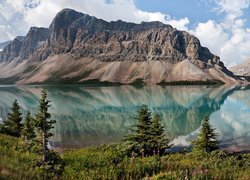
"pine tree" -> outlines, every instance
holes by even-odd
[[[8,114],[7,119],[3,121],[3,123],[1,127],[1,132],[11,136],[20,137],[21,135],[22,128],[23,126],[21,122],[22,122],[22,118],[21,107],[19,105],[17,100],[15,100],[11,108],[11,112],[9,113]]]
[[[209,122],[209,118],[206,115],[202,123],[200,133],[199,132],[198,136],[197,140],[196,140],[192,142],[194,151],[201,151],[210,152],[214,150],[218,149],[218,142],[216,138],[217,138],[217,133],[215,133],[215,129],[213,129]]]
[[[53,135],[50,130],[53,128],[53,124],[57,121],[53,120],[51,120],[51,115],[48,111],[48,110],[50,106],[49,104],[50,102],[51,101],[47,100],[47,92],[43,89],[41,93],[41,97],[39,103],[39,110],[37,114],[36,113],[36,117],[35,121],[38,135],[37,140],[41,146],[41,153],[43,157],[42,162],[45,163],[48,161],[47,156],[49,155],[48,144],[48,139]]]
[[[150,142],[153,152],[154,155],[156,153],[160,155],[165,151],[165,149],[169,148],[168,144],[169,142],[169,141],[166,137],[164,133],[164,127],[161,123],[162,120],[159,114],[155,113],[153,116],[151,131],[151,140]]]
[[[64,164],[62,160],[60,155],[56,152],[48,149],[48,139],[54,135],[50,132],[56,122],[55,120],[51,120],[51,115],[48,110],[50,106],[49,104],[50,102],[47,98],[47,92],[43,89],[41,93],[41,97],[39,103],[39,109],[37,114],[36,115],[35,123],[36,137],[36,142],[34,146],[42,156],[42,161],[37,164],[37,166],[41,167],[44,171],[44,175],[43,179],[52,179],[56,174],[57,176],[62,173],[64,168]]]
[[[36,134],[35,131],[35,124],[34,120],[35,121],[33,117],[32,118],[31,113],[32,112],[28,111],[24,120],[24,122],[22,132],[22,137],[24,138],[26,145],[27,143],[27,148],[29,149],[33,147],[35,143]]]
[[[135,153],[140,154],[143,156],[151,153],[150,140],[151,136],[150,135],[150,130],[152,122],[151,116],[151,112],[150,111],[146,105],[142,105],[138,112],[138,114],[134,117],[134,121],[135,120],[138,122],[135,128],[136,129],[130,129],[132,132],[132,134],[125,137],[124,141],[129,142],[131,147],[130,151],[132,151]]]

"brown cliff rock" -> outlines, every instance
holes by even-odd
[[[109,22],[69,9],[64,9],[56,15],[49,28],[31,28],[27,36],[19,40],[17,38],[6,47],[4,49],[0,55],[0,69],[4,69],[0,75],[0,82],[5,83],[7,78],[11,82],[23,84],[32,83],[81,83],[90,82],[95,83],[105,82],[129,84],[139,81],[146,84],[157,84],[161,83],[198,81],[207,82],[218,82],[231,83],[236,82],[232,74],[224,65],[220,60],[218,56],[214,55],[206,48],[201,46],[200,41],[195,37],[187,32],[181,31],[160,22],[142,22],[141,24],[129,23],[121,21]],[[24,62],[17,66],[15,72],[11,69],[12,65],[17,59]],[[213,71],[215,75],[211,74]]]

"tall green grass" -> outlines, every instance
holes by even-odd
[[[154,179],[182,179],[186,178],[197,179],[209,178],[224,179],[248,179],[250,176],[250,154],[232,154],[218,150],[211,153],[202,153],[196,154],[191,152],[185,153],[178,153],[170,154],[160,157],[159,156],[140,158],[141,157],[134,158],[130,158],[121,153],[120,146],[118,145],[106,145],[99,147],[92,147],[79,150],[66,151],[63,156],[66,163],[65,171],[62,178],[69,179],[80,179],[84,178],[93,179],[141,179],[146,177],[150,177]]]
[[[24,151],[24,145],[20,139],[4,135],[0,135],[0,177],[3,179],[40,179],[42,173],[39,169],[32,167],[36,164],[35,163],[39,161],[40,157],[41,156]]]
[[[183,179],[187,178],[192,179],[249,179],[250,175],[250,154],[231,154],[220,150],[209,153],[199,153],[185,152],[181,153],[167,154],[161,157],[156,156],[150,157],[127,157],[123,150],[125,145],[113,144],[95,147],[90,147],[81,149],[69,150],[64,150],[62,157],[65,164],[65,168],[63,173],[59,179],[132,179],[143,179],[147,177],[154,179]],[[43,174],[40,169],[34,168],[34,164],[42,158],[38,155],[24,151],[24,144],[20,139],[2,135],[0,135],[0,179],[43,179]]]

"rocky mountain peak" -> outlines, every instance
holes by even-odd
[[[20,48],[19,57],[22,59],[28,59],[30,55],[32,55],[33,54],[35,50],[39,49],[45,41],[49,38],[50,34],[50,33],[49,29],[45,28],[43,28],[31,27],[26,37],[24,38],[21,49]]]
[[[219,57],[211,53],[208,48],[201,46],[199,39],[185,31],[179,31],[171,26],[158,22],[143,22],[139,24],[125,22],[120,20],[108,22],[86,14],[81,13],[71,9],[64,9],[56,15],[49,28],[42,28],[32,27],[26,36],[22,38],[17,38],[4,48],[0,55],[0,61],[27,60],[35,62],[47,60],[50,57],[66,55],[72,60],[89,59],[103,63],[126,62],[131,63],[144,62],[148,63],[154,61],[154,63],[163,62],[173,65],[185,61],[182,66],[191,63],[204,70],[208,70],[211,68],[215,68],[231,76],[233,75],[224,66]]]
[[[83,16],[85,15],[83,14],[71,9],[64,9],[58,13],[57,14],[53,20],[49,27],[50,30],[55,32],[58,33],[61,28],[68,28],[78,19]]]
[[[18,58],[22,60],[28,59],[43,60],[52,55],[66,53],[71,53],[74,58],[89,57],[94,57],[101,61],[115,61],[126,60],[135,61],[158,60],[167,61],[173,63],[179,62],[185,59],[200,60],[211,65],[218,64],[220,63],[219,57],[215,56],[206,48],[202,47],[199,40],[192,35],[186,32],[177,30],[171,26],[158,22],[143,22],[139,24],[125,22],[120,20],[108,22],[76,11],[71,9],[63,9],[54,18],[49,28],[42,28],[32,27],[26,36],[20,41],[14,40],[6,50],[3,50],[0,60],[11,60],[15,58]],[[13,49],[16,53],[9,53],[11,47],[16,47]]]
[[[50,33],[49,29],[45,28],[43,28],[31,27],[29,31],[26,36],[19,36],[17,37],[10,43],[4,48],[2,53],[0,56],[0,61],[10,61],[15,59],[24,60],[29,58],[35,51],[36,50],[40,48],[43,43],[49,38],[50,34]]]
[[[23,40],[26,38],[22,36],[19,36],[17,37],[11,42],[6,46],[4,48],[0,55],[0,62],[3,61],[10,61],[18,57],[20,50],[22,46]]]
[[[4,48],[5,47],[12,42],[10,41],[6,41],[1,43],[0,44],[0,50],[1,52]]]

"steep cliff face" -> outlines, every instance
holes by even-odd
[[[31,55],[43,45],[49,37],[50,35],[49,29],[45,28],[41,28],[31,27],[27,35],[24,37],[18,37],[14,39],[11,43],[4,48],[1,55],[0,56],[0,61],[11,61],[16,59],[20,60],[24,60],[28,59]]]
[[[13,60],[17,57],[18,57],[22,44],[22,43],[24,39],[24,37],[20,36],[18,37],[16,37],[10,44],[5,47],[0,55],[0,61],[9,61]]]
[[[35,63],[37,67],[36,70],[48,77],[52,78],[55,73],[58,80],[68,78],[68,80],[73,79],[80,83],[86,80],[96,79],[99,81],[107,81],[126,84],[141,79],[145,82],[149,82],[155,84],[166,81],[197,81],[218,80],[224,82],[228,80],[233,81],[232,73],[225,68],[219,57],[214,55],[206,48],[202,47],[198,39],[192,35],[183,31],[179,31],[171,26],[158,22],[142,22],[141,24],[127,23],[119,20],[114,22],[109,22],[69,9],[64,9],[56,15],[49,28],[31,28],[28,34],[21,41],[15,40],[5,48],[0,55],[0,61],[24,60],[28,60],[25,66],[19,69],[18,81],[25,83],[35,83],[34,81],[25,81],[32,76],[38,83],[47,79],[38,80],[34,71],[24,77],[19,77],[23,70],[27,70],[27,66]],[[182,62],[180,71],[185,71],[185,64],[193,63],[193,74],[197,74],[197,71],[202,70],[204,75],[190,78],[186,77],[184,79],[181,77],[175,78],[171,68],[175,66]],[[51,58],[55,61],[59,67],[63,66],[67,67],[67,72],[63,69],[56,67],[49,72],[40,72],[43,69],[42,64],[51,64]],[[158,78],[152,78],[158,68],[161,75],[156,75]],[[124,69],[131,74],[119,74]],[[215,69],[217,75],[213,76],[210,72],[214,71],[211,68]],[[108,77],[103,75],[109,71]],[[183,64],[183,59],[189,62]],[[139,73],[138,67],[143,68]],[[62,60],[57,62],[58,58]],[[36,64],[42,61],[39,65]],[[154,64],[154,69],[151,68]]]
[[[4,48],[5,47],[11,43],[11,41],[8,41],[0,43],[0,50],[1,52]]]
[[[49,29],[44,28],[40,28],[32,27],[29,31],[27,35],[24,39],[22,43],[22,45],[19,53],[19,57],[23,60],[28,59],[30,55],[31,55],[37,50],[41,47],[43,46],[43,45],[49,37],[50,36],[50,32]]]
[[[205,62],[219,63],[219,58],[210,53],[210,51],[206,48],[201,47],[199,40],[193,36],[186,32],[176,30],[170,26],[157,22],[144,22],[140,24],[136,24],[119,21],[109,23],[91,16],[67,9],[66,9],[57,14],[50,26],[51,34],[49,41],[45,49],[46,53],[48,50],[53,54],[67,53],[70,52],[77,58],[86,57],[94,57],[101,61],[121,61],[126,60],[135,61],[158,60],[168,61],[174,63],[179,62],[186,58],[191,59],[199,59]]]

